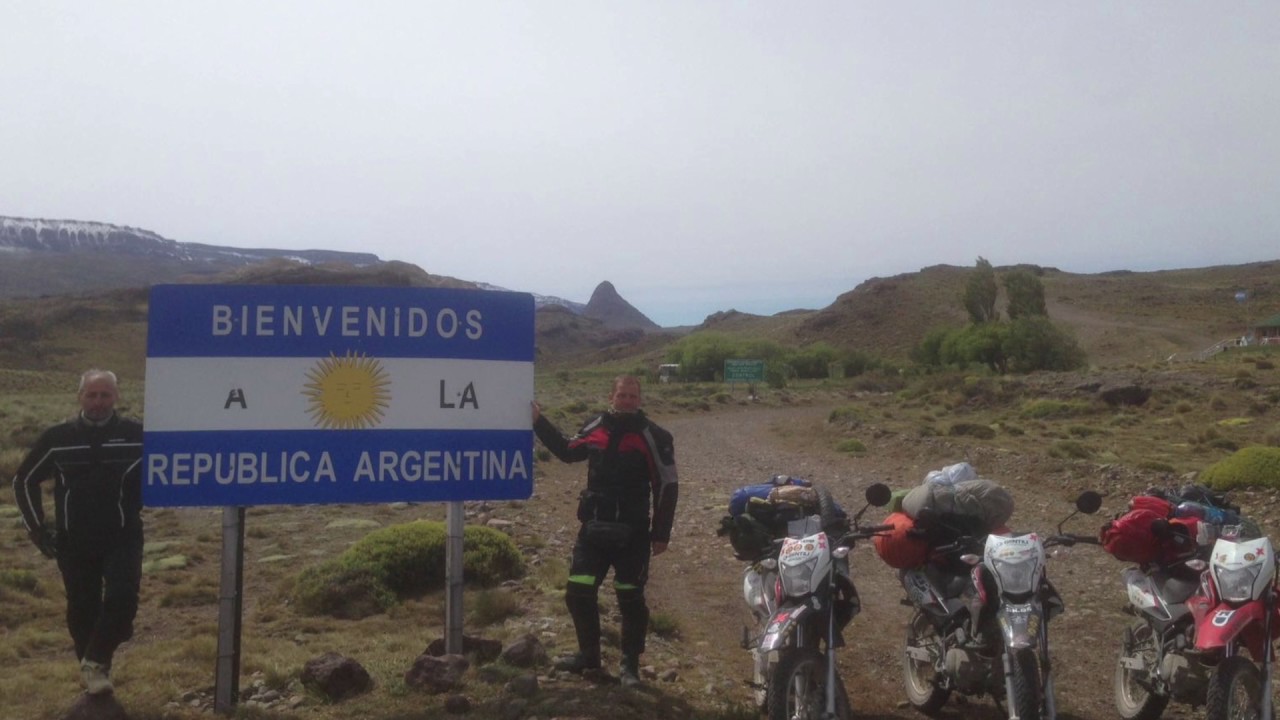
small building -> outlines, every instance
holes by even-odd
[[[1251,329],[1251,338],[1250,344],[1267,345],[1280,345],[1280,313],[1254,325]]]
[[[660,383],[669,383],[674,378],[679,376],[680,364],[672,363],[666,363],[658,365],[658,377]]]

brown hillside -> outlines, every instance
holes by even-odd
[[[1243,333],[1247,316],[1256,321],[1280,313],[1280,261],[1146,273],[1116,272],[1090,275],[1035,268],[1044,284],[1050,317],[1074,332],[1095,367],[1163,361],[1172,354],[1194,352]],[[904,358],[929,329],[941,326],[958,327],[967,321],[959,300],[970,268],[934,265],[915,273],[868,280],[840,297],[828,308],[758,316],[731,310],[710,315],[696,330],[762,337],[793,347],[819,341],[884,357]],[[108,365],[129,377],[142,378],[145,361],[147,292],[139,289],[0,302],[0,366],[11,369],[78,371],[90,365]],[[603,322],[552,306],[538,310],[536,322],[537,361],[540,367],[570,367],[612,363],[655,364],[679,334],[608,328]],[[412,265],[397,263],[365,268],[268,263],[218,277],[220,281],[250,283],[380,284],[394,286],[475,287],[467,281],[431,275]],[[1235,302],[1234,293],[1245,288],[1251,295],[1247,304]]]

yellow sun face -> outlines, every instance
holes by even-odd
[[[309,398],[309,413],[318,427],[341,429],[358,429],[375,426],[380,422],[389,399],[387,388],[389,380],[385,371],[376,359],[348,353],[340,358],[333,355],[320,361],[308,374],[309,381],[303,391]]]

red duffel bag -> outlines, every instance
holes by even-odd
[[[1144,563],[1152,562],[1162,555],[1163,546],[1152,531],[1152,524],[1158,520],[1167,520],[1166,516],[1144,507],[1140,507],[1123,514],[1104,525],[1101,531],[1100,538],[1104,550],[1119,560],[1127,562]]]
[[[881,524],[891,524],[895,528],[891,531],[873,536],[873,543],[880,558],[890,566],[897,569],[905,569],[915,567],[927,561],[929,556],[929,547],[925,538],[912,536],[908,531],[914,528],[914,521],[907,513],[895,512],[885,518]]]

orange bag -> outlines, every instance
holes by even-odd
[[[877,553],[886,564],[897,569],[905,569],[917,566],[927,561],[929,556],[929,547],[926,539],[909,535],[908,531],[914,528],[914,520],[905,513],[895,512],[886,517],[881,524],[890,524],[894,526],[893,531],[873,536],[873,542]]]

